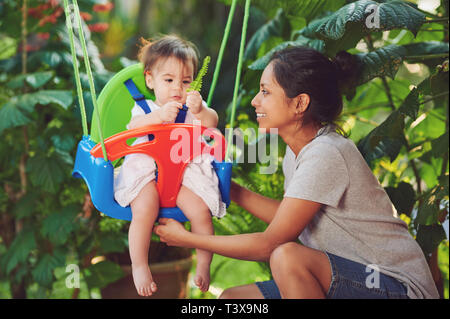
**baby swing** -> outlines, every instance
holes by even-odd
[[[186,105],[180,111],[174,124],[158,124],[130,130],[125,130],[133,107],[136,102],[146,113],[150,111],[144,99],[152,98],[145,85],[142,64],[136,64],[125,68],[110,79],[101,92],[97,101],[77,0],[73,0],[74,15],[78,23],[79,37],[83,51],[85,66],[88,77],[94,109],[92,122],[96,122],[97,126],[91,125],[91,135],[88,134],[86,115],[74,44],[73,26],[70,17],[68,0],[64,0],[66,23],[68,29],[76,84],[82,119],[83,136],[78,145],[72,176],[79,178],[83,178],[88,187],[93,203],[97,210],[112,218],[132,220],[131,207],[122,207],[114,200],[114,167],[112,162],[132,153],[143,153],[152,156],[157,165],[157,187],[160,197],[160,208],[159,217],[172,218],[182,222],[189,221],[176,204],[176,199],[186,165],[193,159],[202,154],[208,153],[214,156],[213,167],[218,177],[222,200],[228,208],[230,201],[229,195],[232,163],[224,161],[228,156],[230,141],[231,133],[226,144],[223,135],[214,130],[190,124],[183,124],[187,109]],[[179,141],[170,139],[171,131],[177,128],[182,128],[189,133],[190,142],[200,143],[200,147],[191,147],[189,157],[176,164],[170,158],[170,149]],[[238,65],[234,92],[230,127],[233,127],[243,53],[249,10],[249,0],[246,0],[245,11]],[[233,0],[227,22],[207,102],[210,104],[217,79],[223,54],[227,40],[235,7],[237,0]],[[132,146],[127,144],[136,137],[149,135],[149,141]],[[212,143],[206,143],[203,136],[212,138]],[[104,139],[104,135],[109,137]]]

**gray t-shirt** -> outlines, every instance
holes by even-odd
[[[407,293],[410,298],[439,298],[439,296],[421,248],[409,233],[406,224],[400,219],[387,194],[368,166],[353,142],[335,132],[333,126],[326,126],[319,131],[314,139],[301,150],[296,158],[288,145],[283,162],[285,197],[297,198],[325,204],[299,236],[300,241],[306,246],[331,253],[366,265],[375,265],[380,272],[396,278],[408,287]]]

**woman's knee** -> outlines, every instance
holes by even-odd
[[[256,284],[250,284],[246,285],[229,288],[224,290],[219,297],[219,299],[263,299],[264,297],[260,291]]]
[[[272,272],[274,276],[278,273],[286,274],[294,271],[297,272],[302,270],[304,263],[304,258],[299,258],[303,247],[299,244],[294,242],[289,242],[279,246],[273,250],[270,256],[270,267]]]

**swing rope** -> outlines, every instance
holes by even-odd
[[[91,67],[86,45],[83,28],[78,5],[77,0],[72,0],[75,18],[77,20],[78,26],[79,39],[82,47],[85,66],[88,77],[92,101],[97,118],[97,122],[100,140],[103,156],[105,161],[108,161],[106,149],[104,142],[103,134],[101,128],[100,116],[99,114],[95,89]],[[71,23],[69,7],[68,0],[64,0],[64,6],[69,34],[71,41],[71,49],[72,57],[73,61],[77,61],[75,53],[75,50],[73,38],[73,28]],[[79,99],[81,96],[80,103],[80,108],[83,120],[85,121],[86,114],[85,107],[82,95],[81,88],[81,82],[78,86],[79,76],[77,68],[78,63],[74,63],[75,76],[77,79],[77,88]],[[87,123],[83,123],[83,127],[84,133],[87,137]],[[72,28],[68,28],[70,24]]]
[[[81,84],[78,67],[78,61],[76,57],[74,41],[73,27],[68,8],[68,0],[64,0],[64,6],[66,18],[66,25],[69,32],[70,45],[73,65],[75,79],[78,98],[80,105],[80,109],[82,120],[83,136],[88,136],[88,128],[86,112],[84,103],[84,99],[82,93],[82,89]]]
[[[240,47],[238,61],[236,77],[234,90],[233,95],[232,108],[231,112],[230,127],[229,133],[227,137],[227,145],[225,157],[226,161],[229,157],[228,156],[231,149],[231,145],[232,141],[234,122],[237,105],[237,100],[240,83],[241,72],[243,61],[244,51],[246,39],[246,34],[247,30],[249,13],[250,5],[250,0],[246,0],[245,5],[244,18],[242,28]]]
[[[231,6],[226,25],[223,38],[221,44],[215,69],[214,71],[212,83],[209,92],[207,100],[207,105],[210,106],[214,92],[217,82],[224,53],[230,32],[232,22],[237,1],[238,0],[233,0]]]

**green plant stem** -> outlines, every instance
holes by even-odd
[[[449,17],[444,17],[442,18],[438,18],[427,20],[423,23],[436,23],[445,22],[449,23]]]
[[[449,91],[445,91],[447,92],[443,92],[433,96],[429,98],[424,100],[425,101],[420,102],[420,104],[424,104],[429,102],[437,98],[447,95],[449,95]]]
[[[406,56],[402,59],[407,60],[417,60],[421,61],[429,59],[438,58],[444,58],[449,56],[449,53],[441,53],[439,54],[419,55],[415,56]]]

